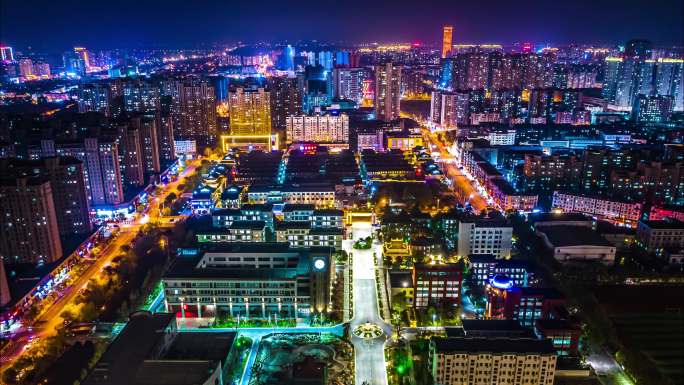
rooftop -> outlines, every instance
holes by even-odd
[[[124,383],[134,385],[176,385],[199,384],[204,383],[207,379],[215,370],[219,369],[218,362],[206,361],[186,361],[158,360],[148,360],[141,363],[134,375],[133,381]]]
[[[514,320],[467,320],[463,319],[462,322],[462,326],[466,333],[469,331],[524,331],[528,329],[522,327],[518,321]]]
[[[575,226],[559,225],[561,226],[546,226],[537,230],[545,235],[550,243],[554,247],[586,246],[586,245],[611,247],[615,246],[589,227]]]
[[[235,229],[256,230],[262,230],[264,229],[266,225],[264,221],[233,221],[230,226],[229,229]]]
[[[592,219],[580,213],[569,212],[567,213],[534,213],[529,216],[529,222],[539,222],[562,221],[592,221]]]
[[[579,329],[580,327],[578,323],[565,319],[537,319],[536,322],[536,327],[540,329],[547,330],[558,330]]]
[[[678,220],[672,219],[665,219],[663,220],[645,220],[639,221],[644,225],[652,229],[684,229],[684,222]]]
[[[555,357],[556,351],[552,344],[551,340],[540,340],[529,338],[491,338],[441,337],[431,339],[436,351],[444,353],[457,353],[461,352],[466,353],[511,353],[515,354],[536,353],[544,355],[551,355]]]
[[[315,205],[313,204],[285,204],[282,211],[284,212],[303,211],[314,211],[315,209]]]
[[[134,377],[137,371],[136,369],[142,365],[143,361],[151,356],[162,337],[166,333],[166,329],[175,325],[175,315],[168,313],[135,312],[130,315],[130,319],[124,328],[103,354],[84,384],[110,384],[114,385],[134,383]]]

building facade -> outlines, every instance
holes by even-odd
[[[52,189],[49,179],[42,176],[38,177],[4,177],[0,182],[0,199],[3,203],[0,207],[0,258],[12,263],[28,263],[40,265],[53,262],[62,257],[62,248]]]
[[[193,317],[204,318],[224,314],[234,317],[265,318],[276,316],[284,318],[305,318],[314,313],[323,313],[330,310],[330,283],[333,275],[332,262],[332,251],[328,249],[293,250],[286,244],[243,244],[209,244],[201,250],[190,250],[177,258],[176,262],[162,280],[164,287],[165,304],[167,311],[178,313],[184,318]]]
[[[436,384],[445,385],[495,385],[518,384],[553,385],[556,366],[556,352],[549,340],[539,340],[528,338],[489,338],[439,337],[431,339],[430,346],[430,354],[432,375]]]
[[[415,295],[414,308],[426,309],[431,306],[444,308],[451,307],[459,307],[461,303],[461,299],[462,277],[463,269],[461,265],[453,264],[419,264],[414,264],[413,273],[413,286],[415,289]]]
[[[296,116],[288,116],[286,120],[286,143],[299,142],[348,143],[349,139],[349,117],[345,114],[341,114],[336,116],[330,115],[320,115],[306,116],[302,115]]]
[[[374,108],[375,118],[384,121],[391,121],[399,118],[401,94],[401,67],[390,63],[383,65],[375,66],[375,93],[375,101]]]

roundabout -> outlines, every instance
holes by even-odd
[[[370,322],[365,323],[360,325],[353,329],[352,333],[354,336],[368,340],[377,338],[383,335],[384,333],[381,327],[375,324]]]

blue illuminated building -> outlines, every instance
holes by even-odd
[[[320,65],[315,66],[306,66],[304,75],[305,85],[305,93],[303,103],[303,108],[305,112],[309,113],[313,112],[316,108],[330,105],[332,98],[332,73]]]
[[[440,72],[440,76],[437,88],[444,90],[453,90],[453,79],[454,63],[455,63],[453,58],[447,58],[442,61],[442,66]]]
[[[285,63],[285,70],[291,71],[294,70],[294,66],[295,48],[288,44],[284,51]]]
[[[349,52],[345,51],[337,51],[336,53],[335,62],[336,66],[349,66],[350,64],[350,57]]]

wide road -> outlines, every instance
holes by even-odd
[[[391,327],[382,320],[379,313],[376,288],[374,251],[377,257],[381,256],[382,249],[380,243],[374,243],[372,248],[367,250],[359,250],[353,249],[353,241],[371,236],[372,228],[370,223],[355,223],[352,227],[353,239],[343,241],[343,247],[353,258],[353,282],[354,316],[350,323],[351,330],[364,323],[371,322],[383,328],[385,335],[368,341],[353,335],[352,342],[355,348],[355,385],[365,384],[372,385],[388,385],[384,348],[387,336],[391,336]]]
[[[66,307],[75,300],[80,290],[86,288],[89,280],[101,273],[104,267],[108,266],[116,256],[120,254],[121,246],[131,245],[141,226],[150,221],[156,221],[160,214],[159,205],[166,197],[185,181],[185,178],[193,174],[195,170],[199,165],[199,161],[193,161],[192,163],[188,163],[186,169],[180,174],[176,180],[166,185],[157,196],[158,200],[152,199],[149,203],[144,213],[138,216],[129,224],[122,224],[117,236],[108,242],[97,255],[97,259],[78,277],[60,293],[60,297],[54,302],[36,319],[29,326],[34,326],[31,336],[39,338],[44,338],[54,334],[64,322],[60,316]],[[12,361],[20,356],[28,342],[28,338],[22,338],[18,341],[13,341],[13,346],[3,354],[1,359],[4,365],[9,365]]]
[[[469,202],[473,209],[478,212],[485,209],[488,206],[486,201],[454,162],[455,158],[453,156],[435,134],[424,128],[422,131],[424,139],[432,151],[440,153],[439,162],[442,166],[442,170],[452,183],[455,192],[461,203],[465,204]],[[436,146],[433,149],[432,145]]]

